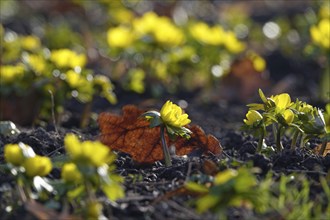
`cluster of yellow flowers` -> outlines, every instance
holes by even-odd
[[[32,178],[36,176],[43,176],[41,177],[48,175],[49,173],[52,169],[52,165],[51,161],[48,157],[36,155],[31,147],[22,143],[18,143],[20,144],[9,144],[5,145],[4,150],[4,155],[6,162],[11,164],[16,167],[22,167],[24,172],[26,176]]]
[[[124,48],[128,47],[133,44],[136,39],[139,39],[147,35],[152,36],[155,40],[157,42],[163,45],[172,46],[180,45],[185,41],[185,37],[181,29],[174,25],[172,21],[168,18],[163,16],[159,16],[153,12],[147,12],[141,17],[134,20],[129,27],[126,24],[116,27],[109,29],[107,34],[108,38],[108,42],[111,47],[115,47]]]
[[[189,29],[192,36],[197,40],[204,44],[216,46],[219,46],[224,45],[227,50],[233,53],[237,53],[242,52],[245,48],[245,44],[240,41],[236,38],[235,33],[231,31],[226,31],[221,27],[223,26],[217,25],[211,27],[207,24],[203,22],[197,22],[199,23],[192,24]]]
[[[70,68],[81,67],[81,68],[85,66],[87,59],[85,54],[78,54],[75,52],[71,50],[67,49],[58,49],[60,50],[55,50],[51,52],[50,60],[58,67],[61,68]]]
[[[256,110],[270,111],[275,113],[273,114],[283,117],[286,124],[290,124],[293,122],[294,118],[294,114],[290,107],[292,107],[294,103],[292,102],[291,101],[290,95],[286,93],[283,93],[278,95],[272,96],[267,100],[267,99],[263,100],[265,104],[253,104],[249,105],[250,109],[246,115],[246,119],[244,119],[244,123],[250,126],[252,126],[258,124],[263,118],[263,116]]]
[[[148,35],[152,36],[155,40],[157,42],[163,45],[172,46],[178,46],[185,42],[188,37],[186,33],[172,22],[169,17],[159,16],[153,12],[148,12],[139,18],[133,19],[130,25],[124,24],[120,26],[108,29],[108,42],[111,47],[125,48],[131,46],[136,39],[140,39]],[[211,27],[207,24],[203,22],[197,22],[190,25],[188,28],[192,37],[201,43],[209,45],[218,46],[222,45],[229,51],[235,54],[241,52],[245,49],[245,44],[237,39],[234,32],[230,31],[226,31],[219,25]]]

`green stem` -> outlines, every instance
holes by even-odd
[[[296,148],[297,140],[299,135],[299,131],[297,129],[294,133],[293,138],[291,144],[291,148],[292,150]]]
[[[90,116],[92,111],[92,103],[94,102],[90,101],[85,104],[83,112],[81,117],[80,126],[82,128],[86,128],[88,125],[90,120]]]
[[[281,136],[282,126],[279,126],[277,131],[276,138],[276,143],[277,151],[279,152],[283,150],[283,146],[281,142]]]
[[[264,140],[264,138],[265,134],[264,129],[262,129],[261,134],[259,139],[257,148],[257,152],[261,152]]]
[[[162,124],[160,127],[161,142],[163,150],[165,162],[165,166],[167,167],[172,166],[171,158],[170,155],[168,147],[166,143],[165,134],[165,128]]]

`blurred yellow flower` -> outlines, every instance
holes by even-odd
[[[330,22],[329,18],[324,18],[317,24],[319,25],[315,25],[310,28],[310,32],[312,40],[315,44],[321,47],[326,49],[330,49]]]
[[[29,65],[36,73],[40,75],[41,74],[45,71],[46,67],[46,63],[44,58],[42,56],[35,54],[29,54],[26,56],[26,60]]]
[[[159,16],[153,12],[147,12],[140,18],[135,19],[133,22],[133,27],[138,36],[142,36],[147,34],[151,34],[155,39],[158,43],[167,45],[174,46],[182,44],[185,40],[185,36],[181,29],[174,25],[172,21],[167,17],[163,16]]]
[[[229,50],[229,52],[236,54],[242,52],[245,48],[245,44],[237,39],[237,38],[234,32],[230,31],[226,32],[225,31],[224,38],[224,43],[225,47]]]
[[[129,88],[133,91],[141,94],[142,93],[144,92],[145,88],[144,82],[145,74],[144,70],[142,69],[132,69],[129,73],[130,77]]]
[[[63,165],[61,173],[61,177],[64,181],[69,182],[74,182],[76,183],[82,180],[82,176],[76,165],[77,164],[71,163],[67,163]]]
[[[9,84],[10,83],[15,82],[24,76],[25,69],[23,64],[18,64],[16,65],[6,65],[0,66],[0,82],[5,84]]]
[[[26,158],[23,164],[24,169],[25,167],[25,172],[27,176],[31,177],[40,176],[46,176],[52,169],[52,165],[51,161],[48,157],[36,155],[37,156]]]
[[[102,204],[96,201],[92,201],[87,204],[87,218],[90,219],[100,219],[100,217],[102,213]]]
[[[112,160],[113,160],[113,156],[109,148],[101,143],[102,142],[94,141],[96,142],[88,141],[80,142],[77,137],[73,134],[69,134],[64,138],[65,148],[67,152],[70,156],[73,161],[79,163],[86,165],[90,165],[98,167],[108,163]]]
[[[86,55],[84,54],[78,54],[75,52],[71,50],[67,49],[58,49],[60,50],[55,50],[51,52],[50,60],[58,67],[61,68],[68,68],[83,67],[86,65],[87,59]]]
[[[41,43],[39,38],[35,36],[29,35],[31,36],[22,36],[20,40],[21,42],[22,48],[28,50],[33,50],[37,49],[41,47]]]
[[[136,32],[139,36],[152,33],[157,27],[157,26],[159,22],[159,17],[156,13],[152,12],[147,12],[140,18],[135,19],[133,22],[133,27]]]
[[[109,29],[107,33],[107,40],[110,47],[112,47],[125,48],[129,46],[134,42],[135,38],[134,34],[128,27],[122,26],[117,26],[119,27],[111,28]]]
[[[24,162],[24,158],[22,150],[19,146],[18,144],[8,144],[4,146],[4,157],[7,163],[10,163],[16,166],[20,166]]]
[[[66,72],[66,76],[65,80],[69,85],[69,86],[73,88],[77,88],[84,85],[85,84],[87,79],[81,75],[82,74],[76,72],[72,70],[70,70]]]
[[[161,118],[164,124],[171,126],[180,128],[190,123],[191,121],[192,120],[188,119],[188,114],[183,113],[183,110],[177,105],[168,100],[163,106],[160,111]]]
[[[329,20],[330,16],[330,3],[328,2],[326,3],[325,3],[320,7],[319,12],[319,17],[322,18],[328,18]]]
[[[263,72],[266,68],[266,62],[262,57],[257,54],[253,52],[250,52],[248,55],[249,58],[252,62],[254,69],[258,72]]]
[[[153,30],[153,35],[155,36],[155,40],[160,43],[163,44],[172,46],[176,46],[181,44],[185,41],[185,37],[183,33],[180,28],[176,27],[168,18],[164,17],[162,17],[157,24],[157,28]]]
[[[247,125],[253,125],[257,122],[261,121],[263,118],[262,116],[258,111],[254,110],[249,110],[247,114],[246,115],[246,119],[244,119],[244,123]]]
[[[224,39],[223,38],[224,31],[222,27],[218,25],[217,25],[213,27],[209,27],[206,23],[200,22],[193,24],[189,29],[189,30],[191,34],[194,38],[202,43],[217,46],[215,45],[220,45],[222,44]]]
[[[110,103],[115,104],[117,101],[117,99],[114,93],[113,92],[114,87],[109,78],[103,75],[96,75],[93,80],[93,81],[95,87],[99,87],[100,93],[101,96],[106,98]]]

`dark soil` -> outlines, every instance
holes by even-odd
[[[222,157],[194,155],[174,159],[172,167],[166,168],[161,161],[148,165],[137,164],[126,154],[118,152],[118,156],[116,162],[117,168],[116,172],[125,178],[124,184],[126,196],[115,203],[105,200],[104,214],[111,219],[219,219],[216,215],[210,213],[198,214],[191,205],[192,195],[180,194],[168,196],[170,192],[179,189],[187,179],[203,174],[203,161],[207,159],[219,164],[219,169],[233,167],[233,161],[241,163],[251,163],[261,170],[260,177],[264,176],[269,171],[273,173],[275,177],[282,174],[297,173],[303,173],[312,181],[318,181],[319,175],[326,175],[330,168],[330,155],[323,157],[313,154],[310,149],[300,149],[294,150],[286,149],[282,152],[268,156],[255,153],[257,141],[250,135],[243,133],[240,129],[246,110],[242,104],[220,102],[211,104],[202,104],[192,99],[186,99],[188,103],[186,110],[194,124],[199,124],[206,132],[215,135],[220,141],[224,150]],[[78,134],[84,140],[94,140],[98,138],[99,131],[96,123],[90,123],[94,125],[84,129],[75,128],[79,124],[77,118],[79,107],[73,108],[78,103],[74,103],[70,108],[71,113],[62,125],[55,127],[49,124],[47,127],[21,128],[22,133],[12,136],[0,136],[0,145],[3,146],[8,143],[15,143],[22,142],[31,146],[37,154],[53,157],[64,153],[63,140],[66,133],[71,132]],[[229,219],[252,219],[257,217],[252,211],[245,209],[235,209],[231,208],[227,210]],[[22,208],[13,216],[6,216],[3,211],[7,201],[1,198],[1,219],[35,219]],[[159,100],[127,99],[127,103],[134,103],[143,106],[159,108],[163,102]],[[102,100],[98,100],[94,106],[96,112],[107,109],[114,112],[120,112],[120,107],[126,103],[124,101],[116,106],[105,106]],[[2,173],[0,177],[0,197],[2,198],[5,186],[14,182],[9,176]],[[48,177],[53,178],[60,178],[60,169],[54,169]],[[320,190],[316,184],[311,184],[311,192],[317,194]],[[319,143],[315,141],[310,143],[311,149]],[[274,145],[269,137],[266,141],[268,145]],[[0,151],[0,162],[3,163],[3,153]],[[284,147],[290,144],[284,141]],[[177,98],[174,102],[180,101]]]

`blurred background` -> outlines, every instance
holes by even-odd
[[[0,0],[1,70],[1,106],[9,98],[11,108],[2,111],[2,116],[18,106],[14,102],[22,97],[40,108],[37,112],[47,118],[51,108],[55,105],[57,113],[63,111],[63,102],[72,98],[87,105],[99,96],[113,104],[131,94],[136,94],[142,97],[161,97],[166,95],[194,97],[203,102],[239,102],[245,104],[257,97],[257,89],[262,88],[267,95],[288,91],[292,96],[323,102],[329,102],[329,61],[330,17],[329,0],[305,0],[287,1],[283,0],[229,1],[183,1],[175,0],[157,1],[123,0]]]

